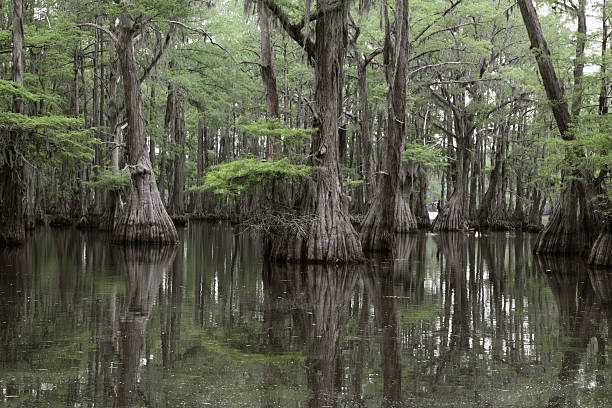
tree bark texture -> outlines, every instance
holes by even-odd
[[[315,170],[312,182],[306,183],[297,204],[299,214],[309,217],[300,233],[292,228],[270,237],[268,248],[270,258],[280,260],[314,262],[355,262],[364,259],[357,233],[351,223],[343,202],[345,198],[342,188],[339,164],[338,129],[338,113],[339,84],[346,48],[346,25],[348,4],[346,0],[341,0],[340,7],[330,0],[318,0],[317,11],[328,10],[316,20],[315,69],[315,126],[319,130],[312,136],[310,164],[319,168]]]
[[[571,120],[567,101],[564,95],[563,89],[554,69],[549,48],[543,34],[541,26],[535,9],[531,0],[517,0],[523,19],[538,66],[541,78],[548,98],[551,103],[551,108],[560,133],[565,138]]]
[[[608,223],[607,228],[601,231],[590,250],[588,261],[589,265],[599,266],[612,267],[612,227]]]
[[[110,135],[110,168],[113,173],[117,174],[119,171],[119,154],[121,139],[121,132],[118,127],[119,115],[117,99],[117,87],[119,76],[117,62],[111,57],[108,84],[108,98],[109,102],[108,106],[107,125]],[[99,224],[99,230],[112,231],[116,220],[117,220],[121,211],[121,192],[116,190],[112,190],[107,193],[104,208],[104,213]]]
[[[454,113],[455,133],[457,141],[454,184],[454,189],[446,205],[440,212],[434,222],[433,229],[435,232],[446,231],[459,231],[467,229],[466,210],[466,202],[465,198],[467,190],[467,186],[471,159],[471,154],[473,126],[471,120],[464,115]],[[452,139],[448,143],[452,146]]]
[[[502,150],[498,147],[495,157],[495,165],[491,172],[489,184],[484,196],[481,200],[476,219],[479,228],[487,228],[490,224],[490,211],[498,185],[500,177],[501,155]]]
[[[270,41],[270,30],[268,14],[268,8],[262,4],[259,4],[260,29],[261,33],[261,74],[265,92],[266,110],[266,116],[269,118],[280,118],[280,114],[279,103],[276,80],[273,64],[272,53],[272,49]],[[271,137],[269,137],[267,143],[268,148],[267,155],[268,160],[273,160],[278,153],[279,147],[279,143]]]
[[[584,253],[589,245],[593,242],[598,230],[597,222],[588,199],[585,185],[580,179],[570,181],[568,186],[562,191],[552,216],[549,222],[537,238],[534,249],[535,253],[566,254]],[[544,86],[559,130],[563,139],[572,141],[573,135],[568,130],[572,119],[570,115],[560,82],[556,76],[547,44],[544,38],[537,14],[531,0],[519,0],[518,2],[529,36],[532,48],[536,50],[536,59]],[[579,37],[577,45],[577,59],[574,74],[575,85],[581,94],[580,85],[584,63],[577,60],[584,52],[584,45]],[[584,2],[580,1],[578,27],[579,33],[586,30],[586,22],[584,18]],[[577,115],[580,110],[581,97],[574,95],[572,110]]]
[[[23,204],[24,190],[23,181],[24,171],[20,148],[22,136],[20,130],[9,130],[3,135],[4,139],[3,162],[0,172],[0,245],[18,245],[24,242],[25,236],[23,213]],[[24,38],[23,29],[23,0],[12,0],[12,7],[13,22],[12,37],[13,46],[12,51],[12,80],[23,87],[24,62],[23,57]],[[16,96],[13,101],[13,113],[24,114],[24,102]]]
[[[578,180],[572,180],[562,193],[559,200],[548,223],[544,229],[538,236],[535,243],[534,252],[545,254],[586,254],[590,246],[594,241],[599,231],[598,224],[584,189],[584,183]]]
[[[366,195],[368,203],[371,203],[375,196],[376,190],[376,179],[374,176],[374,166],[372,150],[372,139],[370,129],[370,117],[367,87],[367,62],[364,55],[359,58],[358,75],[358,85],[359,91],[361,119],[360,117],[361,142],[363,154],[363,164],[365,175]]]
[[[395,42],[392,46],[388,23],[384,51],[386,67],[386,75],[389,86],[388,95],[388,134],[385,142],[384,163],[385,167],[378,192],[367,213],[361,226],[360,233],[361,244],[364,249],[376,251],[392,251],[396,232],[411,232],[417,230],[417,223],[409,205],[409,199],[410,193],[403,191],[406,180],[406,176],[401,154],[406,136],[406,87],[409,44],[410,11],[407,0],[399,0],[396,5],[395,20]]]
[[[174,243],[178,241],[177,232],[162,202],[156,183],[147,148],[143,107],[138,68],[134,53],[133,36],[137,28],[133,19],[125,12],[120,18],[118,39],[116,47],[123,82],[125,103],[127,114],[128,128],[126,140],[127,150],[127,161],[131,179],[131,184],[125,207],[115,222],[113,233],[113,239],[117,241],[161,243]]]

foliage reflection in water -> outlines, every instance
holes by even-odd
[[[612,318],[612,272],[586,267],[581,259],[532,257],[532,236],[524,234],[492,234],[477,238],[470,234],[412,235],[400,239],[391,259],[376,257],[359,266],[315,266],[270,264],[262,261],[257,237],[234,235],[229,225],[194,223],[182,232],[179,247],[125,247],[110,245],[107,236],[70,230],[43,229],[32,235],[25,246],[0,253],[0,405],[25,407],[58,406],[132,407],[136,406],[295,407],[437,407],[452,406],[481,407],[600,407],[612,405],[612,367],[609,344]]]

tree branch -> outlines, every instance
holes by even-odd
[[[178,21],[172,20],[165,20],[165,22],[172,24],[177,25],[195,33],[202,35],[204,38],[209,40],[212,45],[214,45],[224,51],[230,58],[234,63],[237,63],[229,51],[219,44],[215,42],[211,35],[204,30],[200,28],[190,26]]]
[[[312,63],[315,57],[315,44],[309,38],[305,38],[301,31],[300,23],[295,25],[291,24],[289,18],[282,8],[273,1],[275,0],[262,0],[263,3],[275,17],[285,31],[300,47],[304,48],[308,56],[308,60]]]
[[[446,9],[441,15],[439,18],[433,21],[428,25],[420,32],[415,37],[413,41],[417,42],[422,35],[426,32],[435,24],[442,18],[445,16],[462,2],[464,0],[458,0],[454,3],[451,3],[451,6]]]
[[[99,25],[92,23],[82,23],[75,25],[78,27],[85,27],[83,26],[93,27],[104,32],[109,35],[109,36],[114,43],[117,43],[118,40],[114,33],[112,32],[108,29]]]
[[[449,65],[462,65],[466,64],[471,65],[476,65],[476,64],[472,62],[460,61],[456,61],[452,62],[450,61],[448,62],[444,62],[426,65],[418,68],[408,73],[408,77],[410,77],[423,70],[440,66]]]
[[[154,67],[165,53],[171,40],[173,31],[174,30],[170,29],[167,34],[164,43],[160,46],[160,50],[155,56],[149,65],[144,71],[140,79],[141,83],[146,79]]]

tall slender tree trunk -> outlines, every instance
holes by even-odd
[[[408,53],[409,43],[410,13],[408,0],[399,0],[396,5],[395,18],[395,44],[391,44],[389,23],[386,15],[386,35],[384,50],[387,81],[389,85],[388,96],[388,132],[385,144],[384,172],[378,192],[367,213],[361,226],[360,233],[361,244],[364,249],[378,251],[392,251],[395,239],[395,232],[407,232],[416,231],[417,224],[408,202],[409,192],[403,191],[407,181],[405,169],[402,175],[402,159],[401,155],[406,135],[406,89]]]
[[[178,241],[176,229],[167,213],[160,196],[147,150],[142,98],[138,68],[134,53],[133,37],[138,28],[131,16],[126,12],[120,16],[119,25],[119,33],[116,48],[119,59],[121,76],[123,81],[125,103],[127,114],[128,128],[126,140],[127,150],[127,161],[131,179],[131,184],[125,207],[115,223],[113,230],[113,239],[118,241],[164,243],[174,243]]]
[[[24,189],[22,181],[24,173],[22,155],[24,153],[20,151],[22,135],[20,130],[9,130],[3,135],[4,139],[3,162],[0,172],[1,193],[0,198],[0,246],[22,244],[25,238],[25,233],[22,204],[24,193]],[[24,37],[23,32],[23,0],[12,0],[12,7],[13,22],[12,37],[13,46],[12,51],[12,80],[20,86],[23,86],[24,63],[23,58]],[[16,96],[13,101],[13,113],[24,114],[24,102]]]
[[[362,261],[363,255],[357,234],[350,222],[349,216],[343,204],[345,197],[342,191],[341,177],[339,165],[338,130],[338,109],[339,87],[345,52],[348,1],[342,0],[338,4],[330,0],[318,0],[316,8],[321,15],[316,21],[315,66],[315,114],[314,125],[319,131],[312,136],[311,146],[310,165],[319,167],[315,172],[313,180],[304,187],[298,203],[300,214],[309,217],[302,234],[293,230],[271,237],[268,248],[271,258],[295,261],[318,262],[347,262]]]
[[[172,194],[169,207],[169,212],[174,217],[184,216],[185,211],[184,198],[184,171],[185,157],[184,100],[183,96],[179,94],[175,94],[174,123],[174,140],[175,146],[179,149],[173,161],[173,165],[174,169],[173,174],[174,176]]]
[[[276,78],[273,65],[272,54],[272,50],[270,38],[270,31],[268,13],[268,9],[263,3],[259,3],[259,9],[261,40],[261,74],[265,92],[266,110],[266,116],[270,119],[280,119],[279,99],[277,89]],[[267,144],[267,156],[268,160],[274,160],[279,152],[279,142],[271,137],[268,137]]]
[[[367,87],[367,62],[365,57],[362,53],[359,58],[358,75],[358,83],[360,102],[360,109],[361,115],[360,119],[361,137],[361,143],[363,154],[363,164],[365,175],[366,195],[368,203],[374,199],[376,192],[376,179],[374,173],[374,167],[372,151],[372,139],[370,129],[370,117]]]
[[[204,175],[204,151],[208,148],[204,143],[204,135],[205,129],[202,118],[198,118],[197,137],[197,155],[196,160],[197,180],[196,185],[200,186],[202,182]],[[194,197],[195,202],[194,205],[194,214],[201,215],[203,211],[203,206],[202,199],[203,193],[196,190]]]
[[[93,78],[92,99],[92,126],[96,129],[95,134],[98,139],[102,139],[102,135],[99,129],[100,123],[100,103],[102,98],[98,95],[102,87],[99,86],[99,64],[99,37],[101,36],[97,30],[95,31],[94,48],[94,54],[92,59],[93,65],[92,80]],[[102,205],[104,193],[101,189],[98,188],[94,190],[94,205],[93,216],[95,219],[95,223],[98,224],[102,213]],[[102,164],[102,149],[100,145],[95,145],[94,172],[94,176],[98,176],[100,167]]]
[[[108,103],[107,126],[109,135],[110,157],[110,169],[115,174],[119,174],[119,155],[121,139],[121,131],[118,126],[119,120],[119,110],[117,98],[117,87],[119,79],[119,72],[118,64],[114,58],[110,58],[108,85]],[[121,197],[121,192],[117,190],[110,190],[106,197],[102,219],[99,225],[99,229],[108,231],[112,231],[116,220],[122,208]],[[111,24],[111,32],[115,29],[114,24]]]
[[[37,192],[39,181],[39,171],[35,167],[25,163],[24,168],[24,178],[27,183],[25,206],[24,210],[25,222],[25,229],[28,230],[34,229],[36,225]],[[32,49],[30,49],[29,73],[33,75],[37,75],[37,71],[36,67],[37,59],[36,55]],[[37,116],[38,106],[35,102],[30,102],[28,108],[28,115],[33,116]]]

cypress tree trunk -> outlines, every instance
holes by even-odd
[[[366,58],[363,54],[360,54],[358,66],[358,83],[360,102],[360,109],[361,115],[360,119],[361,139],[361,143],[364,159],[363,163],[365,174],[366,194],[369,204],[374,199],[376,191],[376,180],[374,174],[374,167],[372,149],[372,141],[370,129],[370,116],[368,100],[367,83],[367,65],[370,57]]]
[[[119,115],[117,99],[117,87],[119,76],[117,59],[110,58],[109,66],[108,89],[108,105],[107,124],[110,146],[110,168],[113,173],[117,174],[119,171],[119,145],[121,141],[121,131],[118,129]],[[99,229],[105,231],[112,231],[115,222],[121,210],[121,198],[120,191],[110,190],[106,196],[102,218],[99,224]],[[110,31],[115,31],[114,23],[111,22]]]
[[[599,234],[589,253],[588,263],[592,265],[611,267],[612,265],[612,226],[608,223],[606,228]]]
[[[265,92],[266,104],[266,114],[268,118],[280,118],[279,107],[279,103],[276,80],[273,64],[272,55],[272,49],[270,41],[270,32],[268,14],[268,8],[261,3],[259,5],[261,40],[261,74]],[[279,147],[278,142],[272,139],[272,137],[268,137],[267,144],[267,156],[268,160],[273,160],[278,154]]]
[[[24,172],[20,149],[22,135],[19,130],[9,130],[4,135],[3,165],[0,169],[0,245],[17,245],[23,243],[25,236],[22,202],[24,194],[22,181]],[[23,0],[12,0],[12,7],[13,20],[12,39],[13,44],[12,53],[12,78],[19,86],[23,86],[24,63],[23,56],[24,37],[23,32]],[[16,96],[13,101],[13,113],[24,114],[24,102]]]
[[[100,120],[100,107],[99,103],[101,99],[98,95],[99,90],[103,87],[99,87],[99,65],[98,61],[99,49],[99,42],[98,40],[99,34],[98,30],[95,30],[94,47],[94,54],[92,59],[93,65],[93,70],[92,77],[93,81],[92,94],[92,126],[98,129],[100,125],[99,118]],[[103,191],[100,189],[94,189],[94,199],[93,220],[96,225],[99,223],[102,212],[102,205]],[[94,176],[98,177],[99,171],[99,167],[102,163],[102,152],[100,144],[95,146],[94,171]],[[101,134],[97,129],[95,134],[97,138],[101,139]]]
[[[431,228],[431,221],[429,217],[429,213],[427,209],[427,191],[428,185],[426,175],[422,169],[420,169],[418,177],[418,191],[416,201],[414,208],[414,214],[417,221],[417,225],[419,229],[423,229],[428,230]]]
[[[497,190],[500,177],[501,155],[501,148],[498,147],[495,157],[495,165],[491,172],[489,184],[486,192],[480,203],[479,208],[477,212],[476,221],[479,228],[488,228],[490,223],[489,220],[490,212],[495,194]]]
[[[173,162],[174,169],[173,174],[174,176],[172,194],[169,207],[169,211],[176,223],[175,217],[183,217],[185,212],[184,199],[184,174],[185,152],[184,108],[184,99],[179,95],[175,93],[174,124],[174,143],[179,150]]]
[[[457,148],[455,168],[454,189],[446,205],[440,212],[434,222],[433,230],[437,232],[444,231],[459,231],[467,229],[466,210],[466,200],[465,200],[471,157],[471,133],[467,131],[468,126],[464,117],[455,118],[455,122],[457,131]],[[449,140],[451,146],[453,140]]]
[[[156,184],[154,175],[147,149],[142,98],[140,86],[138,67],[134,54],[133,36],[137,29],[135,21],[125,12],[120,18],[118,40],[116,44],[116,49],[119,59],[121,76],[123,81],[125,104],[127,113],[128,127],[126,142],[127,148],[127,161],[131,179],[131,185],[124,210],[116,220],[113,230],[113,239],[117,241],[163,243],[173,243],[178,241],[177,232],[163,204]]]
[[[320,130],[312,136],[310,165],[319,167],[313,177],[313,181],[305,185],[298,202],[299,213],[309,218],[303,227],[303,234],[289,227],[282,233],[271,236],[267,248],[272,259],[312,262],[350,262],[361,261],[363,256],[357,233],[351,224],[348,214],[343,205],[345,198],[342,188],[339,164],[338,133],[338,103],[340,78],[345,52],[347,8],[347,0],[341,0],[340,6],[330,0],[318,0],[316,9],[321,15],[316,22],[315,67],[315,127]]]
[[[25,164],[24,167],[24,177],[27,182],[26,198],[24,212],[25,229],[30,230],[34,229],[36,225],[36,220],[37,192],[39,177],[38,171],[35,167]],[[36,62],[37,64],[37,56],[31,48],[29,54],[30,58],[29,65],[29,72],[34,75],[37,75]],[[36,102],[31,101],[28,105],[28,115],[33,116],[37,116],[38,106]]]
[[[560,194],[559,201],[549,222],[537,238],[534,249],[535,253],[564,254],[579,254],[584,252],[593,241],[598,231],[597,223],[586,193],[585,183],[579,179],[573,179],[569,184]],[[541,77],[559,130],[563,139],[568,140],[574,139],[572,135],[568,130],[572,119],[564,93],[553,66],[547,43],[544,38],[535,8],[530,0],[519,0],[518,4],[529,36],[532,48],[537,50],[536,59]],[[574,73],[575,91],[581,92],[581,81],[583,65],[577,59]],[[583,20],[584,2],[580,1],[578,24],[579,32],[587,29]],[[578,114],[581,101],[580,95],[574,95],[573,113]],[[584,44],[581,40],[577,42],[577,57],[584,53]]]
[[[409,191],[403,191],[406,184],[406,170],[402,168],[402,161],[401,152],[404,145],[405,135],[406,108],[405,102],[407,71],[407,61],[409,42],[409,9],[407,0],[399,0],[396,7],[395,22],[396,30],[394,47],[391,43],[389,23],[387,18],[384,53],[387,70],[386,75],[389,86],[388,97],[388,133],[385,145],[385,168],[379,190],[366,215],[360,230],[360,238],[363,249],[378,251],[388,251],[392,250],[395,238],[395,232],[407,232],[416,231],[418,225],[409,205]]]
[[[203,161],[204,159],[204,152],[207,147],[204,143],[204,134],[205,130],[203,125],[203,121],[200,117],[198,120],[197,137],[197,156],[196,160],[197,178],[197,185],[201,185],[204,175]],[[194,213],[199,216],[203,213],[202,197],[203,193],[196,191],[194,195]]]

